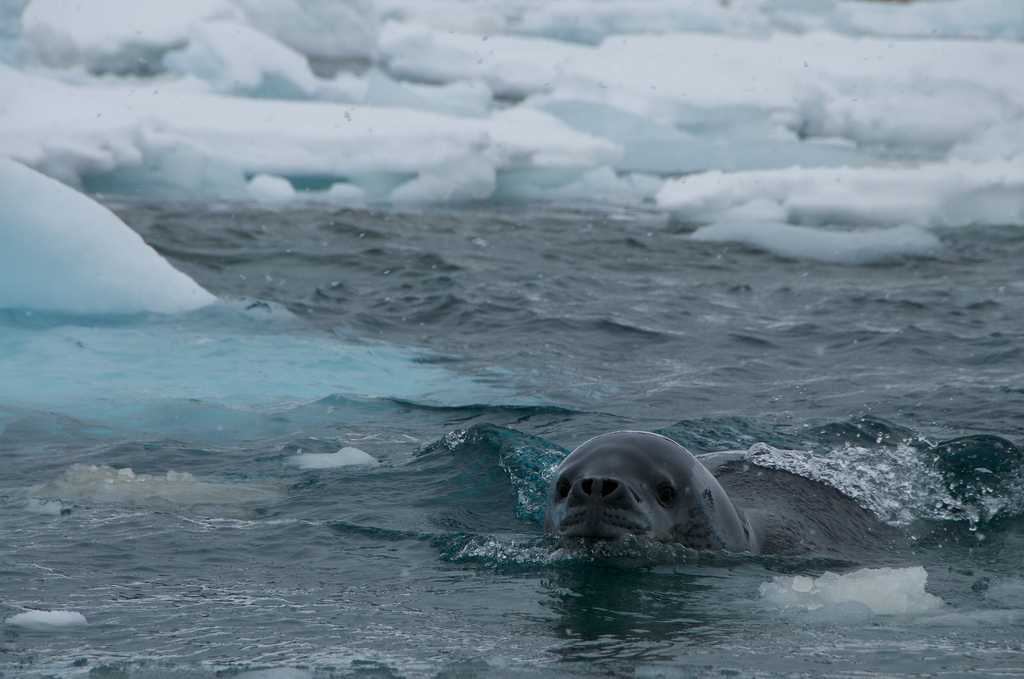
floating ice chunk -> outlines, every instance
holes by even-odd
[[[354,207],[359,207],[365,205],[367,197],[367,193],[365,189],[343,182],[335,182],[330,187],[323,198],[325,202],[343,206]]]
[[[268,202],[286,201],[295,198],[296,192],[293,186],[288,180],[281,177],[261,173],[255,176],[249,181],[246,189],[248,194],[258,200]]]
[[[35,631],[50,631],[85,626],[88,622],[82,613],[73,611],[51,610],[29,610],[10,617],[5,620],[7,624]]]
[[[940,247],[938,238],[921,228],[907,225],[888,229],[869,228],[850,231],[839,231],[769,222],[724,222],[697,229],[690,237],[695,240],[745,243],[788,258],[835,263],[858,264],[878,262],[909,256],[922,256],[932,253]]]
[[[881,3],[867,3],[848,0],[837,4],[829,21],[834,29],[846,32],[864,34],[932,37],[937,36],[950,36],[980,38],[1002,38],[1019,40],[1024,37],[1024,9],[1018,0],[949,0],[942,2],[917,2],[901,6]]]
[[[953,161],[915,166],[804,168],[727,173],[712,171],[668,181],[657,195],[658,205],[670,211],[683,221],[695,224],[733,220],[735,210],[756,202],[763,206],[774,202],[787,222],[799,224],[879,225],[908,224],[924,227],[987,224],[1024,225],[1024,155],[1013,159],[983,162]]]
[[[459,3],[459,11],[453,11],[451,0],[376,0],[375,4],[383,16],[449,30],[533,35],[596,44],[606,37],[618,34],[660,33],[672,31],[762,36],[773,30],[803,31],[828,27],[840,32],[931,38],[935,36],[1020,39],[1024,34],[1024,20],[1018,0],[949,0],[906,3],[874,3],[861,0],[733,0],[724,3],[704,0],[602,0],[560,0],[556,2],[487,2]]]
[[[132,469],[82,464],[74,464],[63,472],[56,481],[30,488],[7,491],[10,495],[40,498],[59,498],[70,502],[163,507],[202,505],[233,505],[272,502],[282,498],[282,490],[267,483],[224,482],[199,480],[187,472],[169,471],[162,475],[135,474]]]
[[[346,446],[335,453],[300,453],[287,458],[286,463],[304,469],[322,469],[362,465],[375,465],[379,462],[373,457],[358,448]]]
[[[367,59],[372,57],[376,41],[377,24],[372,0],[234,0],[243,9],[253,25],[307,56],[330,60]]]
[[[46,501],[35,498],[30,498],[27,503],[26,510],[31,513],[49,516],[60,516],[66,511],[64,506],[59,500],[52,500]]]
[[[286,668],[275,668],[242,672],[238,674],[234,675],[237,679],[312,679],[314,675],[311,671],[294,668]]]
[[[959,144],[950,151],[949,158],[972,161],[983,161],[995,159],[1004,159],[1009,160],[1015,157],[1024,158],[1024,119],[1018,119],[1005,124],[986,127],[974,138],[969,141]]]
[[[461,202],[485,200],[493,194],[496,186],[496,175],[494,165],[479,154],[468,154],[464,157],[453,159],[439,165],[421,170],[418,177],[398,187],[388,197],[393,204],[403,205],[425,204],[441,202]]]
[[[359,103],[376,106],[390,106],[428,110],[459,115],[484,116],[490,109],[493,97],[491,90],[484,81],[458,81],[443,85],[428,85],[396,81],[387,74],[377,69],[372,69],[366,77],[366,91]],[[324,90],[331,86],[327,85]]]
[[[247,25],[233,21],[213,21],[200,23],[190,28],[187,48],[166,53],[163,59],[164,66],[180,75],[191,74],[209,82],[217,93],[283,99],[300,99],[313,97],[319,87],[318,80],[311,71],[306,57],[271,37]]]
[[[77,0],[72,3],[61,0],[31,0],[21,17],[25,37],[35,58],[48,65],[63,67],[81,64],[93,72],[148,73],[160,70],[160,57],[165,51],[185,45],[190,27],[202,20],[219,19],[245,20],[242,12],[230,0],[177,0],[171,3],[160,0]]]
[[[566,182],[557,181],[550,177],[538,177],[533,173],[522,174],[513,172],[503,174],[499,179],[496,198],[505,200],[528,199],[614,204],[618,203],[637,204],[650,201],[664,183],[660,177],[639,173],[618,174],[610,166],[603,166]]]
[[[73,189],[7,158],[0,157],[0,282],[0,308],[17,308],[86,313],[186,312],[212,304],[216,298],[172,266],[109,210]]]
[[[378,48],[382,64],[387,71],[401,78],[431,83],[445,83],[460,80],[485,80],[496,96],[518,99],[553,85],[559,76],[561,66],[569,60],[577,61],[596,57],[594,48],[544,39],[513,36],[484,36],[477,34],[434,30],[418,25],[390,21],[385,23],[380,32]]]
[[[437,202],[484,199],[493,188],[492,172],[560,170],[567,181],[618,159],[622,149],[612,142],[576,132],[551,115],[538,110],[515,108],[483,118],[466,118],[408,109],[358,106],[322,102],[251,99],[176,90],[171,98],[118,83],[107,87],[74,87],[20,73],[0,65],[0,106],[5,106],[6,125],[0,127],[0,153],[7,153],[71,184],[84,182],[92,189],[114,194],[119,191],[183,192],[237,199],[247,197],[245,177],[268,174],[289,179],[315,178],[321,183],[344,182],[364,189],[370,201],[385,201],[398,185],[422,179],[394,196],[400,201]]]
[[[841,137],[885,149],[911,150],[918,155],[937,158],[954,144],[970,140],[980,128],[1016,119],[1024,102],[1024,85],[1015,65],[1024,62],[1024,44],[996,41],[855,38],[819,30],[799,35],[779,32],[762,37],[674,33],[606,37],[597,47],[519,36],[460,33],[392,22],[382,28],[379,46],[382,66],[396,76],[435,83],[473,79],[486,81],[497,96],[518,99],[546,92],[567,102],[588,91],[587,98],[693,133],[705,134],[730,112],[743,112],[803,137]],[[771,147],[758,150],[770,159]],[[703,111],[703,118],[693,119],[694,113]]]
[[[695,111],[685,116],[693,132],[611,106],[601,101],[590,101],[585,93],[573,91],[574,98],[563,89],[558,95],[530,100],[574,129],[621,144],[625,153],[614,167],[619,171],[667,174],[683,174],[711,169],[734,170],[826,165],[860,165],[877,162],[877,158],[856,148],[849,142],[831,139],[802,140],[794,134],[779,134],[767,113],[753,116],[750,111]]]
[[[942,609],[944,603],[942,599],[925,591],[928,574],[922,566],[904,568],[861,569],[845,575],[828,572],[817,578],[806,576],[780,576],[759,586],[761,595],[771,605],[783,607],[796,607],[813,610],[848,602],[858,602],[864,604],[876,615],[917,615],[933,613]]]

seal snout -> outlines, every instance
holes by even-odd
[[[620,482],[614,479],[608,478],[600,479],[602,478],[584,478],[577,484],[584,495],[593,497],[598,494],[607,501],[618,492],[620,493],[623,486]]]
[[[558,533],[568,536],[584,536],[608,538],[646,532],[650,526],[649,519],[642,510],[640,496],[622,480],[606,476],[586,476],[571,481],[564,479],[557,484],[556,491],[560,501],[564,501],[564,512],[557,528]]]

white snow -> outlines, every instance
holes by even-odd
[[[851,262],[872,261],[887,247],[894,256],[926,254],[936,246],[924,229],[970,225],[1024,225],[1024,41],[1024,6],[1017,0],[919,0],[908,4],[854,0],[602,0],[184,0],[170,4],[159,0],[17,0],[0,10],[0,153],[85,191],[287,204],[309,200],[348,206],[538,200],[634,205],[651,202],[697,229],[694,238],[740,241],[787,256]],[[295,186],[330,186],[314,192]]]
[[[300,453],[286,458],[287,463],[303,469],[325,469],[349,466],[372,465],[379,464],[376,459],[358,448],[346,446],[334,453]]]
[[[816,578],[804,575],[776,577],[760,586],[760,592],[763,599],[773,606],[790,607],[812,611],[835,606],[846,615],[851,609],[849,603],[864,604],[874,615],[919,615],[939,612],[944,606],[942,599],[925,591],[928,574],[922,566],[902,568],[861,569],[844,575],[828,572]]]
[[[0,157],[0,281],[0,307],[86,313],[186,312],[211,304],[217,299],[173,267],[109,210],[71,188],[7,158]]]
[[[5,620],[7,624],[34,631],[52,631],[84,626],[88,623],[85,617],[81,612],[59,610],[29,610],[10,617]]]

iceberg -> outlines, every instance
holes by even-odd
[[[0,307],[78,313],[178,313],[196,310],[217,301],[215,297],[172,266],[108,209],[65,185],[7,158],[0,157],[0,276]]]

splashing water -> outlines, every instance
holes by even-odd
[[[850,497],[890,525],[905,527],[917,521],[967,521],[972,531],[982,523],[1019,514],[1024,500],[1018,476],[964,479],[955,467],[941,465],[947,444],[936,445],[930,456],[904,442],[889,446],[868,447],[847,445],[822,453],[774,448],[764,443],[757,443],[745,454],[748,461],[764,467],[790,472],[832,486]],[[986,478],[992,485],[985,485]]]

